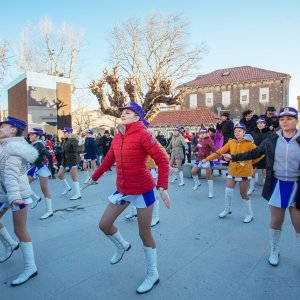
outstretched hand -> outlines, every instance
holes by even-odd
[[[160,191],[160,196],[167,208],[170,208],[171,207],[170,204],[171,201],[168,193],[167,190],[160,190],[159,193]]]
[[[223,154],[224,159],[227,161],[233,160],[232,159],[232,158],[230,154]]]

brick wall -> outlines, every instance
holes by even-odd
[[[27,99],[27,86],[26,79],[25,79],[20,82],[8,90],[8,115],[16,117],[28,122],[28,118]],[[26,135],[27,133],[27,129],[25,133]]]

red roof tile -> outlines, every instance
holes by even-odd
[[[191,87],[202,87],[214,85],[245,82],[261,80],[281,78],[286,77],[291,77],[287,74],[253,67],[249,66],[243,66],[241,67],[237,67],[217,70],[212,72],[208,74],[198,76],[197,78],[191,81],[181,85],[178,87],[184,87],[182,86]]]
[[[197,108],[195,109],[178,110],[166,111],[162,111],[154,118],[150,124],[151,127],[158,126],[178,126],[176,125],[185,126],[199,126],[203,123],[204,124],[215,124],[217,120],[216,119],[217,115],[207,108]]]

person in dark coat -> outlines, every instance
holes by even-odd
[[[86,131],[87,136],[86,136],[84,144],[84,149],[83,154],[84,152],[83,163],[83,168],[85,176],[86,177],[85,184],[87,184],[90,178],[89,172],[88,170],[89,164],[94,173],[95,169],[96,171],[96,161],[97,157],[99,154],[98,148],[96,144],[95,139],[93,135],[95,133],[90,129]]]
[[[113,139],[112,138],[110,135],[110,134],[109,130],[105,130],[103,137],[101,138],[101,142],[100,142],[103,148],[103,160],[109,151],[111,146],[111,144]],[[110,167],[109,170],[110,171],[112,171]]]
[[[223,145],[225,145],[229,140],[229,139],[233,137],[233,130],[234,124],[232,120],[230,120],[229,113],[225,112],[221,113],[221,122],[216,124],[216,129],[221,131],[224,138]]]
[[[81,198],[80,188],[78,180],[78,173],[77,175],[79,160],[80,162],[79,155],[79,137],[75,134],[72,133],[73,129],[66,126],[63,131],[64,133],[64,140],[62,146],[62,160],[60,168],[58,174],[58,178],[64,181],[65,189],[62,193],[62,195],[66,195],[71,189],[69,184],[65,177],[65,173],[70,169],[70,174],[73,182],[73,186],[75,191],[75,195],[70,198],[70,200],[77,200]]]
[[[257,126],[251,133],[252,136],[254,140],[254,145],[259,146],[271,133],[270,129],[266,126],[266,120],[263,118],[259,118],[257,121]],[[251,195],[255,190],[255,177],[256,169],[260,169],[262,170],[263,178],[267,177],[266,176],[266,161],[265,157],[260,160],[260,161],[253,165],[254,171],[253,176],[250,181],[250,186],[248,191],[248,195]]]
[[[159,132],[158,130],[158,133],[156,137],[157,140],[165,149],[167,145],[167,141],[166,139],[160,130]]]
[[[243,117],[240,121],[240,123],[244,124],[246,127],[246,133],[249,134],[256,128],[256,122],[255,117],[254,119],[252,115],[253,111],[251,110],[247,110],[242,113]]]
[[[279,113],[279,125],[282,128],[275,133],[270,135],[256,148],[247,152],[235,155],[225,154],[225,159],[236,161],[252,160],[264,154],[266,157],[266,178],[263,189],[263,196],[268,202],[270,210],[271,218],[269,231],[271,248],[269,259],[269,263],[273,266],[279,265],[279,246],[286,208],[288,207],[293,226],[296,232],[296,237],[300,249],[300,157],[299,153],[300,147],[300,131],[297,127],[298,121],[298,111],[292,107],[283,107]]]
[[[97,165],[99,166],[101,164],[103,157],[103,153],[102,138],[101,133],[99,133],[96,135],[95,142],[97,146],[98,150]]]
[[[54,134],[52,138],[52,140],[53,150],[54,150],[57,161],[57,167],[59,168],[61,164],[62,156],[62,146],[60,141],[57,135],[58,134]]]
[[[272,107],[268,107],[265,114],[263,115],[261,115],[261,117],[266,119],[266,125],[272,132],[276,131],[279,127],[279,120],[277,115],[276,114],[276,110],[274,106],[270,106]]]
[[[105,130],[104,134],[102,138],[103,154],[103,160],[109,151],[111,146],[111,144],[113,139],[112,138],[110,134],[109,130]]]

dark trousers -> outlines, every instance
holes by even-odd
[[[187,142],[188,148],[188,152],[187,157],[188,163],[191,163],[191,142]]]

